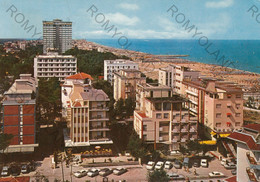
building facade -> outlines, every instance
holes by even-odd
[[[103,90],[95,89],[90,86],[87,87],[79,83],[73,83],[72,90],[69,102],[67,102],[67,120],[69,130],[65,136],[65,146],[67,147],[88,146],[92,145],[111,144],[113,143],[110,137],[109,120],[109,116],[108,114],[109,110],[108,105],[109,99]]]
[[[149,143],[153,143],[155,149],[157,144],[164,144],[168,145],[170,150],[179,150],[180,145],[186,143],[191,140],[196,140],[198,136],[197,133],[197,121],[195,117],[191,117],[189,110],[186,106],[189,106],[189,102],[184,98],[177,95],[172,95],[172,91],[171,87],[160,85],[155,86],[148,84],[137,84],[136,105],[136,109],[134,112],[134,128],[140,138]]]
[[[228,138],[236,142],[237,146],[237,172],[236,181],[240,182],[241,181],[245,181],[256,182],[260,181],[260,140],[259,136],[260,132],[260,124],[250,124],[245,126],[244,126],[242,131],[240,132],[233,132]]]
[[[133,61],[121,59],[117,59],[115,60],[104,60],[104,80],[106,80],[112,84],[110,85],[113,85],[114,79],[114,73],[117,72],[122,69],[129,70],[135,69],[138,70],[139,68],[138,63],[133,62]]]
[[[220,134],[231,133],[235,130],[241,130],[243,123],[243,93],[242,89],[235,85],[231,83],[226,82],[208,78],[202,78],[194,80],[187,79],[183,81],[183,95],[191,101],[190,109],[193,115],[196,116],[200,123],[204,125],[208,131],[207,133],[211,133],[213,135]]]
[[[142,73],[138,70],[132,69],[134,70],[128,69],[130,70],[124,69],[117,72],[115,72],[114,75],[114,88],[113,86],[114,92],[114,98],[117,102],[120,98],[124,99],[131,98],[135,100],[136,92],[136,85],[146,83],[146,77],[142,75]]]
[[[2,103],[3,105],[3,125],[2,132],[8,134],[12,134],[13,136],[9,147],[5,151],[5,153],[20,152],[33,152],[35,147],[39,146],[36,142],[36,103],[37,85],[37,81],[29,74],[21,74],[20,79],[16,79],[14,83],[7,92],[4,93],[4,98]]]
[[[64,81],[65,78],[71,75],[72,75],[76,74],[77,70],[77,60],[74,56],[68,55],[58,55],[58,53],[49,52],[47,55],[39,55],[34,58],[34,77],[38,79],[41,78],[48,78],[55,77],[59,78],[59,81]]]
[[[61,20],[57,19],[52,20],[54,21],[43,21],[43,53],[46,54],[49,50],[53,50],[59,52],[60,54],[63,53],[68,50],[71,49],[72,45],[72,22],[65,22]]]
[[[166,85],[172,88],[174,92],[180,94],[183,92],[182,87],[182,81],[186,78],[192,78],[194,79],[199,77],[201,72],[192,70],[189,68],[184,66],[174,65],[172,64],[168,66],[168,67],[159,69],[159,76],[158,80],[160,84],[165,85]]]

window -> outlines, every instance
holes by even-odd
[[[221,123],[216,123],[216,127],[221,127]]]
[[[221,113],[217,113],[216,116],[216,118],[221,118]]]
[[[155,103],[155,109],[159,111],[163,110],[162,109],[162,103]]]
[[[240,104],[236,104],[236,107],[237,109],[240,108]]]
[[[143,125],[143,131],[147,131],[147,125]]]
[[[241,94],[236,94],[236,98],[241,98]]]
[[[160,114],[156,114],[156,118],[159,119],[163,118],[162,117],[162,115]]]
[[[236,117],[240,117],[242,115],[240,113],[236,113],[235,115]]]
[[[221,104],[216,104],[216,108],[221,108]]]
[[[168,113],[164,113],[164,118],[167,118],[165,119],[169,118],[169,114]]]
[[[145,140],[147,140],[147,135],[145,133],[143,136],[144,141]]]
[[[233,95],[229,94],[228,93],[227,98],[231,98],[232,96]]]
[[[236,122],[235,125],[236,126],[240,126],[240,122]]]
[[[163,110],[166,111],[170,111],[171,109],[171,103],[163,103]]]

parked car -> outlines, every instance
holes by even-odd
[[[3,166],[1,173],[1,176],[8,176],[10,174],[10,170],[8,166]]]
[[[149,161],[146,166],[147,170],[153,170],[155,166],[155,162],[151,161]]]
[[[160,170],[163,168],[164,162],[160,161],[159,160],[155,166],[155,169]]]
[[[112,171],[114,170],[112,170],[108,168],[104,168],[99,171],[99,175],[104,177],[109,175],[114,172]]]
[[[178,150],[174,150],[176,151],[171,151],[170,154],[171,155],[181,154],[180,153]]]
[[[207,159],[201,159],[201,166],[204,167],[208,167],[208,163]]]
[[[74,176],[78,178],[80,178],[86,176],[88,172],[87,170],[82,170],[74,172]]]
[[[10,168],[10,174],[13,176],[18,176],[20,174],[21,170],[19,166],[17,165],[12,165]]]
[[[226,164],[223,166],[227,169],[236,169],[236,164],[231,162]]]
[[[30,166],[26,164],[23,164],[21,168],[21,173],[25,174],[30,172]]]
[[[220,172],[215,171],[210,173],[209,172],[209,177],[224,177],[224,174]]]
[[[180,161],[179,160],[175,160],[173,164],[173,166],[177,169],[181,169],[182,167],[182,165]]]
[[[187,157],[185,158],[184,158],[183,162],[183,166],[188,167],[189,167],[189,158]]]
[[[200,159],[194,159],[193,162],[193,166],[196,167],[200,167]]]
[[[182,175],[180,175],[176,173],[170,172],[168,172],[167,175],[170,179],[171,180],[183,180],[186,178]]]
[[[164,167],[164,169],[170,169],[174,166],[173,165],[170,161],[166,161]]]
[[[221,165],[223,165],[223,166],[228,163],[231,162],[229,159],[223,158],[221,161]]]
[[[95,168],[92,168],[92,170],[91,168],[87,174],[89,177],[94,177],[98,175],[99,174],[99,170]]]
[[[126,168],[117,168],[113,170],[113,173],[116,175],[120,175],[128,171],[127,170]]]
[[[236,175],[237,172],[236,169],[234,169],[230,172],[234,175]]]

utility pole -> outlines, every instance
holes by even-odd
[[[63,156],[61,162],[62,174],[63,182],[64,182],[64,176],[63,163]]]
[[[70,172],[71,178],[71,182],[72,182],[72,163],[71,166],[71,174]]]

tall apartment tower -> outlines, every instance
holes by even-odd
[[[61,20],[57,19],[52,20],[54,21],[43,21],[43,53],[46,54],[49,50],[53,50],[58,52],[60,53],[64,53],[66,50],[71,49],[72,45],[72,22],[65,22]]]
[[[32,74],[21,74],[20,79],[16,79],[14,83],[9,90],[4,93],[4,98],[2,102],[3,106],[3,118],[2,123],[3,128],[2,129],[3,133],[9,134],[13,135],[10,145],[5,151],[5,153],[22,152],[33,152],[35,147],[39,146],[36,141],[36,104],[37,84],[37,80],[30,75]]]

